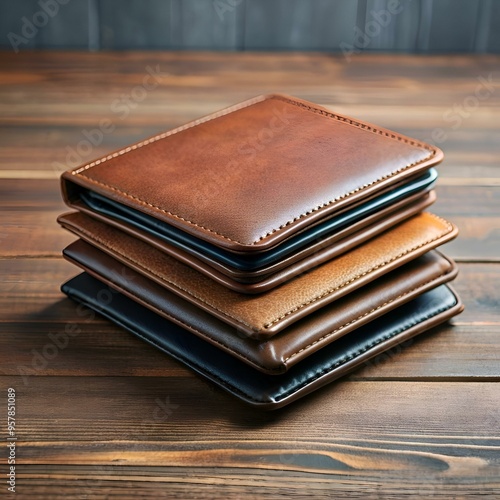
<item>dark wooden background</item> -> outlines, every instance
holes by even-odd
[[[500,55],[436,56],[359,55],[348,62],[343,56],[318,53],[123,52],[117,53],[25,52],[0,52],[0,443],[6,443],[6,396],[9,386],[17,390],[17,499],[79,499],[350,498],[368,500],[500,498]],[[427,141],[437,137],[446,157],[439,169],[438,200],[432,210],[458,224],[460,236],[443,250],[458,261],[461,270],[455,286],[467,309],[451,323],[423,335],[281,411],[266,413],[247,408],[159,351],[98,316],[92,319],[79,315],[76,305],[59,291],[60,284],[79,272],[62,258],[61,251],[74,237],[57,226],[56,216],[63,211],[58,177],[70,164],[67,157],[104,118],[116,127],[81,157],[82,162],[255,95],[273,91],[291,94]],[[131,101],[128,115],[113,111],[113,102],[134,94],[148,68],[160,68],[159,84],[138,102]],[[6,445],[0,445],[0,496],[6,495]],[[69,326],[79,333],[54,347]]]
[[[374,20],[393,0],[67,0],[44,25],[43,17],[35,16],[41,9],[40,2],[55,2],[59,0],[13,0],[0,3],[0,47],[11,48],[9,34],[21,35],[25,20],[41,24],[17,48],[126,49],[195,49],[224,50],[304,50],[341,51],[350,45],[367,51],[429,52],[500,52],[500,0],[400,0],[401,12],[389,17],[389,22],[381,21],[382,29],[374,27]],[[359,32],[369,34],[368,40],[359,39]]]

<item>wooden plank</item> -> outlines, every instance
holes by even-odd
[[[452,186],[442,185],[437,188],[438,199],[433,207],[438,214],[448,217],[464,216],[481,218],[486,217],[497,217],[500,215],[497,208],[500,202],[500,189],[496,186],[483,187],[473,186]]]
[[[487,130],[487,121],[483,120],[484,128],[474,128],[464,127],[455,131],[451,129],[446,130],[446,139],[436,144],[445,152],[445,158],[438,168],[441,180],[448,182],[446,178],[464,178],[464,183],[468,181],[472,184],[480,182],[480,178],[491,179],[498,178],[500,171],[498,160],[500,156],[500,144],[498,131],[493,129]],[[414,129],[400,128],[401,132],[407,135],[423,140],[431,139],[430,142],[435,144],[432,138],[433,125],[440,127],[440,123],[436,122],[434,124],[430,123],[428,128]]]
[[[333,461],[320,456],[316,463],[297,455],[294,466],[282,468],[306,472],[348,472],[355,477],[385,474],[388,479],[404,474],[439,474],[443,480],[458,476],[484,478],[498,470],[498,411],[500,394],[495,383],[456,382],[452,383],[360,382],[345,380],[324,388],[289,407],[277,412],[266,412],[246,407],[196,377],[34,377],[26,388],[20,377],[0,377],[2,394],[9,387],[15,388],[19,416],[23,419],[19,434],[22,441],[23,463],[40,464],[111,464],[119,457],[121,465],[197,466],[246,467],[264,470],[278,468],[280,456],[325,451]],[[459,425],[450,432],[450,414]],[[193,412],[193,401],[203,410]],[[480,401],[481,412],[476,406]]]
[[[60,228],[56,221],[58,214],[71,210],[63,204],[60,193],[60,187],[58,179],[40,180],[16,179],[2,179],[0,183],[0,206],[3,210],[3,224],[0,230],[0,235],[5,235],[0,240],[0,257],[29,256],[59,256],[62,249],[75,238]],[[460,236],[444,247],[444,251],[452,257],[461,261],[499,261],[500,235],[500,219],[497,207],[500,202],[500,186],[468,186],[467,178],[463,178],[463,183],[446,184],[446,176],[456,175],[454,165],[446,170],[440,167],[440,174],[445,170],[445,175],[437,188],[438,198],[430,210],[454,222],[460,228]],[[496,167],[492,172],[498,179],[499,173]],[[462,175],[467,175],[467,169],[462,171]],[[55,172],[55,177],[61,173],[63,165],[60,172]]]
[[[66,207],[62,200],[59,181],[53,180],[13,179],[3,179],[0,184],[0,206],[4,215],[8,211],[28,211],[33,212],[36,210],[40,212],[55,211],[64,211]]]
[[[356,2],[348,0],[338,0],[334,2],[327,0],[316,0],[312,2],[301,0],[253,0],[246,3],[245,26],[244,30],[245,34],[244,46],[245,50],[322,50],[335,51],[342,50],[342,44],[352,45],[353,41],[357,10]]]
[[[498,55],[470,56],[443,56],[439,55],[416,57],[401,55],[368,54],[357,57],[352,64],[346,64],[345,58],[340,55],[331,55],[319,53],[214,53],[200,52],[186,53],[166,52],[160,53],[150,52],[144,54],[126,53],[120,57],[111,53],[97,59],[87,54],[79,54],[78,62],[91,62],[106,74],[110,74],[109,62],[112,62],[118,70],[144,68],[147,64],[160,63],[173,64],[171,77],[200,73],[204,76],[211,76],[215,78],[181,83],[201,83],[209,88],[218,87],[219,92],[223,94],[220,84],[223,78],[230,78],[227,82],[231,91],[239,90],[231,85],[232,81],[244,84],[251,75],[243,75],[231,68],[236,64],[251,73],[257,72],[260,76],[268,74],[274,78],[280,77],[283,83],[289,83],[287,74],[292,73],[298,78],[304,90],[314,89],[319,83],[332,85],[328,71],[342,71],[346,78],[358,79],[362,70],[366,68],[365,78],[375,75],[377,81],[397,80],[398,78],[410,78],[415,80],[415,86],[399,88],[404,93],[421,89],[420,97],[425,97],[433,103],[439,103],[435,96],[425,91],[430,84],[454,95],[455,91],[461,92],[465,88],[468,93],[474,90],[475,76],[492,72],[495,76],[498,72]],[[457,89],[449,88],[448,81],[456,81]],[[61,77],[74,81],[76,75],[61,75]],[[352,81],[361,88],[366,87],[361,81]],[[250,82],[254,84],[259,80],[251,78]],[[493,85],[498,86],[498,80],[494,78]],[[436,72],[440,67],[442,71],[437,76]],[[499,97],[495,95],[491,97],[498,101]],[[216,77],[222,78],[218,83]]]
[[[52,305],[59,307],[56,303],[65,296],[58,289],[62,282],[79,273],[79,269],[62,259],[39,258],[35,259],[22,259],[0,259],[0,275],[2,279],[0,283],[0,318],[6,322],[20,322],[30,319],[37,322],[52,321],[59,314],[51,309]],[[466,305],[465,311],[453,321],[457,324],[473,326],[496,325],[500,323],[500,309],[495,298],[500,285],[500,270],[498,265],[461,263],[459,275],[454,284]],[[74,313],[66,309],[67,304],[62,304],[61,316],[62,322],[71,321]],[[22,298],[27,299],[23,306]]]
[[[500,31],[498,28],[500,21],[500,3],[496,1],[492,2],[489,20],[490,21],[489,28],[488,51],[498,53],[500,52]]]
[[[468,52],[474,50],[475,32],[480,0],[433,0],[432,5],[432,22],[429,37],[429,44],[428,48],[430,51],[459,52]]]
[[[420,3],[412,0],[402,0],[396,3],[389,0],[368,0],[364,22],[361,27],[358,26],[365,36],[363,41],[367,43],[365,50],[372,51],[415,51],[419,25],[420,7]]]
[[[353,380],[385,380],[432,381],[436,382],[449,381],[500,381],[499,364],[500,360],[499,325],[491,326],[461,324],[466,318],[458,317],[453,321],[454,327],[442,326],[417,337],[378,356],[365,364],[362,369],[355,371],[349,378]]]
[[[500,191],[500,187],[452,186],[440,185],[437,190],[438,196],[436,203],[431,207],[431,211],[440,215],[456,224],[460,231],[458,238],[443,246],[443,252],[460,261],[478,261],[485,260],[498,262],[500,255],[499,251],[500,245],[500,215],[498,209],[498,198]]]
[[[0,346],[11,354],[2,360],[0,375],[21,376],[23,386],[29,386],[33,378],[38,376],[69,377],[89,376],[148,377],[196,377],[193,372],[168,356],[106,320],[88,313],[83,319],[77,305],[68,299],[55,301],[37,314],[31,314],[25,322],[0,322],[1,329],[5,332],[0,339]],[[453,327],[444,325],[390,350],[368,362],[347,377],[351,380],[362,381],[371,380],[414,381],[500,381],[500,360],[499,325],[462,325],[460,316]],[[76,334],[69,335],[65,333],[66,324],[78,329]],[[40,318],[40,324],[36,324],[33,318]],[[50,314],[52,321],[47,320]],[[93,321],[87,321],[91,316]]]
[[[484,217],[493,217],[499,214],[495,207],[500,201],[500,191],[498,186],[474,186],[473,179],[468,187],[464,179],[464,185],[448,185],[447,176],[442,175],[442,166],[438,166],[442,182],[438,182],[437,192],[438,200],[431,210],[439,214],[451,217],[466,215]],[[0,183],[0,207],[4,212],[30,210],[46,211],[69,210],[62,200],[59,181],[55,179],[38,180],[40,179],[18,178],[2,179]]]
[[[233,50],[241,48],[241,31],[245,9],[245,2],[241,0],[218,0],[214,1],[198,0],[172,0],[171,36],[172,46],[179,49],[226,50]]]
[[[145,59],[131,53],[120,56],[106,54],[98,58],[92,54],[81,54],[74,63],[75,55],[61,54],[60,62],[49,64],[42,54],[36,58],[28,54],[19,54],[23,61],[7,54],[6,62],[12,73],[0,73],[5,83],[0,89],[0,123],[6,131],[0,153],[9,170],[39,168],[41,161],[64,161],[68,149],[86,140],[83,132],[98,128],[101,120],[110,120],[113,128],[87,157],[112,149],[126,143],[124,127],[131,128],[130,141],[142,138],[151,132],[166,129],[264,91],[280,90],[324,104],[335,111],[377,123],[432,142],[436,130],[440,132],[438,145],[460,162],[469,166],[495,163],[500,147],[496,117],[500,103],[499,82],[497,77],[498,57],[481,59],[481,72],[474,59],[432,57],[418,59],[358,56],[348,65],[344,59],[317,54],[309,57],[295,54],[281,55],[228,54],[211,56],[189,53],[184,60],[177,55],[159,53]],[[159,85],[140,102],[132,102],[133,106],[116,108],[122,96],[130,94],[142,82],[148,67],[160,67]],[[480,83],[479,78],[488,78],[492,76],[492,92],[473,109],[464,109]],[[17,155],[8,142],[14,137],[14,145],[23,142],[27,133],[40,141],[41,149],[31,142]],[[51,82],[55,79],[68,90],[64,93],[55,91]],[[68,64],[76,64],[74,73],[63,70]],[[241,71],[227,71],[232,64],[237,64]],[[58,134],[68,126],[68,138]],[[30,154],[33,146],[34,166],[30,167]],[[335,94],[331,89],[331,81],[336,81]]]
[[[57,224],[56,219],[59,214],[70,210],[61,206],[62,210],[37,212],[33,213],[29,211],[10,211],[2,214],[2,225],[0,229],[0,257],[59,257],[63,248],[76,238],[65,231]]]
[[[18,390],[18,495],[29,498],[133,497],[160,498],[268,497],[372,498],[500,496],[499,426],[500,326],[498,249],[500,245],[498,162],[499,57],[371,57],[361,54],[348,63],[341,54],[242,54],[172,53],[32,54],[3,53],[0,74],[0,206],[0,393],[12,385]],[[113,118],[117,129],[93,149],[97,155],[267,90],[278,89],[424,139],[434,127],[444,127],[448,134],[434,211],[458,223],[462,234],[443,251],[462,259],[455,286],[467,309],[452,321],[380,356],[348,377],[275,414],[250,410],[158,351],[98,316],[80,316],[78,306],[59,291],[60,284],[80,271],[60,257],[61,248],[74,238],[56,225],[55,216],[66,209],[60,199],[57,177],[66,162],[66,146],[78,144],[84,129],[93,129],[101,118]],[[159,64],[163,73],[158,87],[122,120],[109,108],[112,102],[141,83],[147,67]],[[442,114],[474,93],[479,77],[492,75],[494,91],[455,130]],[[64,339],[67,325],[79,327],[78,335]]]
[[[85,134],[96,128],[96,122],[79,126],[35,127],[24,126],[0,127],[0,178],[21,178],[57,179],[62,172],[79,164],[104,155],[110,152],[186,122],[195,116],[196,110],[187,115],[182,116],[176,109],[172,109],[163,117],[151,115],[142,119],[151,123],[134,125],[135,117],[128,118],[126,123],[118,122],[112,133],[105,133],[97,145],[91,149],[80,145],[88,140]],[[458,183],[467,184],[496,185],[500,184],[500,169],[497,164],[500,153],[500,143],[496,129],[474,129],[464,128],[456,131],[450,130],[445,141],[438,145],[445,151],[445,161],[439,166],[440,184]],[[427,127],[423,123],[421,128],[407,127],[407,117],[408,109],[403,109],[383,115],[382,110],[372,111],[343,107],[345,112],[369,119],[405,134],[423,140],[431,138],[432,127]],[[333,110],[339,110],[341,106],[328,106]],[[26,137],[29,133],[30,141],[26,144]],[[77,121],[87,120],[83,117]]]
[[[376,99],[376,93],[383,95],[389,91],[389,87],[367,92],[365,105],[359,102],[345,103],[332,103],[320,88],[314,93],[305,93],[296,87],[285,89],[286,93],[311,100],[336,112],[379,124],[389,128],[398,129],[418,136],[418,138],[446,148],[448,144],[465,140],[473,146],[475,140],[493,148],[493,140],[499,138],[493,118],[499,107],[497,101],[478,109],[462,121],[458,128],[452,128],[456,123],[452,106],[447,106],[419,109],[417,104],[396,104],[388,100],[382,105],[375,105],[370,101]],[[53,125],[42,130],[45,134],[54,133],[52,140],[57,139],[56,133],[66,127],[68,135],[74,129],[81,134],[83,129],[89,130],[98,127],[100,119],[108,119],[116,126],[112,133],[105,132],[105,139],[109,140],[123,128],[163,129],[183,123],[194,118],[229,105],[259,93],[259,89],[250,89],[244,94],[224,97],[215,91],[213,95],[214,101],[202,104],[200,90],[194,90],[193,101],[187,104],[182,112],[180,103],[172,102],[174,94],[160,89],[154,91],[136,108],[123,117],[122,109],[114,106],[115,112],[110,107],[115,101],[114,95],[101,102],[89,103],[90,109],[96,111],[94,115],[83,113],[81,108],[71,103],[66,111],[59,103],[49,112],[54,121]],[[42,125],[41,109],[30,117],[30,125],[21,113],[15,115],[13,103],[0,104],[5,113],[0,126],[4,129],[11,128],[10,135],[17,134],[20,138],[27,133],[36,134]],[[443,129],[440,135],[439,142],[435,140],[433,132],[435,128]],[[188,96],[184,91],[175,94],[182,103]],[[458,94],[453,97],[460,102],[465,98]],[[442,114],[451,109],[445,121]],[[155,107],[163,106],[163,112],[159,113]],[[80,134],[73,145],[84,137]],[[131,85],[127,88],[130,94]],[[72,117],[68,113],[75,112]]]
[[[43,490],[36,498],[57,498],[61,495],[115,495],[126,497],[131,491],[147,498],[168,491],[168,499],[198,496],[238,498],[255,494],[255,484],[259,484],[259,497],[273,498],[286,492],[287,497],[329,498],[335,493],[343,497],[384,498],[441,496],[447,498],[498,492],[498,438],[489,432],[498,426],[498,393],[494,384],[419,384],[346,382],[326,389],[297,404],[294,409],[271,414],[246,410],[243,416],[234,402],[227,402],[219,393],[207,391],[201,398],[193,387],[195,380],[183,381],[181,393],[169,391],[164,379],[149,379],[142,385],[137,379],[84,378],[67,380],[38,377],[36,386],[18,391],[18,407],[24,413],[23,439],[17,443],[23,454],[23,464],[18,469],[18,491],[22,494]],[[450,435],[449,415],[463,424],[460,432]],[[194,390],[202,412],[191,412],[189,396]],[[67,402],[60,406],[54,403],[62,393]],[[303,426],[311,420],[318,423],[314,426]],[[384,401],[384,411],[380,412],[380,401]],[[192,428],[200,430],[193,437]],[[481,412],[475,411],[479,401]]]
[[[267,469],[265,473],[242,469],[211,469],[206,466],[194,468],[156,468],[152,471],[146,467],[135,468],[115,466],[74,467],[67,474],[68,467],[58,465],[46,467],[26,466],[27,474],[21,477],[27,491],[44,491],[36,495],[39,500],[67,499],[76,500],[82,497],[82,491],[90,498],[128,498],[131,493],[146,499],[166,498],[175,499],[198,498],[225,498],[230,499],[253,498],[272,499],[281,498],[285,493],[287,498],[302,499],[311,497],[322,500],[334,498],[355,499],[363,498],[367,500],[440,497],[448,499],[472,498],[483,495],[485,491],[498,492],[498,484],[492,476],[477,484],[473,479],[440,480],[441,478],[420,476],[386,481],[379,477],[354,478],[348,473],[319,474]]]
[[[138,2],[134,0],[122,0],[118,3],[114,0],[101,0],[99,4],[100,36],[101,48],[106,50],[115,49],[141,49],[168,48],[172,46],[171,33],[172,20],[171,13],[172,4],[171,0],[148,0],[147,6],[142,2]]]
[[[162,126],[124,126],[121,120],[115,118],[115,125],[113,130],[99,128],[99,118],[89,118],[78,121],[89,121],[80,125],[46,127],[41,125],[33,127],[26,125],[11,127],[0,127],[0,178],[36,178],[57,179],[63,172],[80,164],[101,156],[125,146],[156,134],[165,129],[173,128],[180,123],[174,118],[170,121],[167,116]],[[26,143],[26,135],[30,136],[30,142]],[[90,136],[93,142],[88,141]]]
[[[339,103],[337,92],[345,92],[343,99],[348,104],[384,105],[427,106],[432,112],[432,105],[438,105],[437,112],[450,106],[459,98],[458,104],[475,91],[480,76],[487,77],[492,72],[492,87],[498,90],[498,56],[485,56],[481,57],[481,71],[473,58],[436,56],[412,59],[407,56],[359,55],[349,65],[342,56],[333,57],[321,54],[219,54],[191,53],[182,58],[180,54],[157,52],[141,58],[138,53],[123,53],[120,57],[110,52],[98,58],[95,54],[77,54],[74,72],[64,72],[65,65],[70,64],[76,56],[63,52],[59,61],[49,64],[42,54],[36,61],[31,54],[20,54],[21,60],[7,53],[5,57],[6,66],[1,74],[6,81],[0,90],[0,98],[8,91],[12,101],[6,102],[2,99],[2,106],[17,104],[19,115],[25,109],[22,105],[34,103],[42,105],[46,99],[53,103],[71,105],[76,96],[85,97],[87,106],[101,104],[108,108],[113,99],[141,82],[147,72],[147,66],[160,65],[159,85],[150,95],[163,97],[174,91],[187,99],[191,91],[195,91],[195,99],[202,100],[201,90],[213,92],[222,97],[221,83],[225,85],[226,99],[245,91],[259,92],[270,85],[285,85],[285,89],[299,89],[308,96],[315,92],[320,95],[323,103]],[[494,89],[487,100],[481,103],[480,109],[498,104],[500,98]],[[36,92],[26,96],[24,102],[17,93],[12,94],[11,84],[18,90],[36,87]],[[54,78],[68,89],[65,93],[55,92],[49,81]],[[76,119],[94,109],[80,106]],[[236,64],[241,70],[236,72],[229,69]],[[332,93],[332,79],[334,77],[336,93]],[[73,115],[77,109],[68,108],[67,113]],[[67,108],[56,108],[52,112],[65,111]],[[31,108],[34,119],[39,111]],[[6,75],[6,68],[10,68],[9,76]],[[439,79],[435,74],[439,67]],[[399,89],[396,96],[393,89]],[[355,93],[356,88],[363,93]]]

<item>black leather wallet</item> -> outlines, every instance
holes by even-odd
[[[248,403],[266,409],[275,409],[283,406],[342,376],[375,356],[408,339],[443,322],[459,312],[462,306],[454,292],[445,285],[426,292],[394,310],[390,314],[383,316],[356,330],[354,335],[346,335],[309,356],[283,374],[271,375],[259,372],[213,345],[194,335],[188,335],[187,331],[121,294],[115,293],[111,302],[105,304],[97,298],[100,291],[107,285],[84,273],[64,284],[62,289],[67,295],[93,309],[154,346],[164,351],[227,391]]]

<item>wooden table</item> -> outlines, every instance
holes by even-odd
[[[0,273],[0,334],[1,438],[6,441],[7,388],[15,388],[17,413],[16,498],[245,498],[364,498],[399,499],[411,494],[416,498],[500,498],[500,156],[500,58],[495,56],[353,56],[351,61],[327,54],[183,53],[2,53],[0,59]],[[245,407],[166,356],[103,319],[78,316],[75,304],[59,292],[60,283],[78,272],[61,258],[61,249],[74,238],[58,227],[55,219],[65,208],[60,200],[58,175],[70,166],[252,96],[275,91],[291,94],[437,144],[445,151],[434,212],[453,220],[461,229],[460,237],[444,249],[461,264],[456,286],[467,308],[451,325],[440,327],[330,386],[280,411],[265,413]],[[6,445],[2,445],[2,494],[6,492]],[[77,325],[76,335],[63,339],[66,326]],[[106,118],[114,130],[96,131]],[[146,74],[153,76],[147,91],[142,87]]]

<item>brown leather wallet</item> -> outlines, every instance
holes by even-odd
[[[172,321],[262,372],[272,374],[283,373],[300,361],[321,348],[380,316],[387,313],[421,294],[453,279],[457,273],[456,264],[437,252],[431,251],[403,265],[357,290],[290,325],[271,337],[255,340],[233,324],[222,320],[162,286],[88,243],[78,240],[64,250],[64,257],[98,279],[168,320]],[[153,262],[161,268],[161,262]]]
[[[464,306],[448,284],[457,274],[456,264],[435,249],[458,235],[455,225],[424,210],[434,202],[435,166],[444,156],[437,148],[379,127],[331,112],[306,101],[280,95],[258,97],[128,147],[63,174],[62,187],[64,200],[76,211],[58,216],[59,223],[80,238],[64,250],[64,257],[85,272],[64,284],[61,290],[179,360],[247,403],[264,408],[279,408],[341,376],[381,352],[458,314]],[[100,300],[102,287],[112,288],[112,301],[104,303]]]
[[[235,290],[246,293],[256,293],[270,289],[382,232],[432,203],[433,197],[426,192],[425,178],[430,168],[442,160],[442,152],[436,148],[385,129],[333,113],[305,101],[282,95],[270,95],[258,97],[128,147],[63,174],[62,185],[64,199],[68,205],[145,240]]]

